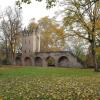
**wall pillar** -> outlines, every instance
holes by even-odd
[[[45,59],[43,59],[43,67],[47,67],[47,63]]]
[[[35,66],[35,58],[32,58],[32,66]]]
[[[55,59],[55,67],[58,67],[58,59]]]

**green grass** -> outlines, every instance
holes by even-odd
[[[72,68],[53,68],[47,67],[49,68],[43,67],[45,68],[37,67],[13,67],[9,68],[11,67],[5,67],[7,68],[2,67],[1,69],[0,67],[0,78],[16,77],[17,77],[21,76],[20,77],[26,76],[26,77],[30,76],[37,77],[41,76],[46,77],[83,77],[87,76],[85,77],[90,76],[99,76],[100,74],[100,73],[93,72],[95,71],[92,69],[80,69],[76,68],[78,69]]]
[[[58,68],[34,67],[17,67],[14,66],[10,67],[1,67],[0,70],[0,97],[4,99],[2,100],[100,100],[100,73],[98,72],[94,72],[94,70],[92,69],[67,68]]]

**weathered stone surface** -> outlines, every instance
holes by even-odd
[[[22,37],[22,53],[19,57],[17,56],[15,60],[16,60],[16,64],[18,65],[29,66],[51,66],[66,67],[82,67],[82,65],[78,59],[71,53],[66,51],[48,52],[39,52],[41,51],[40,48],[40,36],[39,32],[37,35],[33,30],[33,33],[31,33],[27,30],[24,30]]]
[[[78,57],[75,57],[72,53],[65,51],[60,51],[58,52],[35,52],[34,54],[26,55],[19,56],[22,57],[18,60],[17,58],[16,64],[20,62],[21,62],[21,65],[25,65],[24,66],[26,65],[39,66],[48,66],[57,67],[55,66],[60,67],[82,67],[82,66],[81,62],[76,58]],[[22,61],[19,61],[20,60]]]

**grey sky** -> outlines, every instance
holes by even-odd
[[[25,4],[22,5],[23,9],[22,7],[22,11],[23,23],[25,27],[33,17],[34,18],[37,20],[38,20],[43,17],[46,16],[53,17],[55,12],[56,10],[57,12],[57,7],[52,8],[48,10],[47,11],[45,2],[40,2],[42,3],[37,2],[34,0],[31,1],[33,2],[29,5]],[[14,6],[15,5],[15,1],[17,0],[0,0],[0,10],[2,10],[6,8],[8,6]]]

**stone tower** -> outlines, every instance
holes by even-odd
[[[40,34],[36,33],[33,29],[33,32],[29,32],[28,30],[24,30],[23,32],[22,39],[22,64],[25,65],[30,65],[30,62],[32,65],[32,60],[31,55],[32,57],[33,53],[38,52],[40,52]]]

